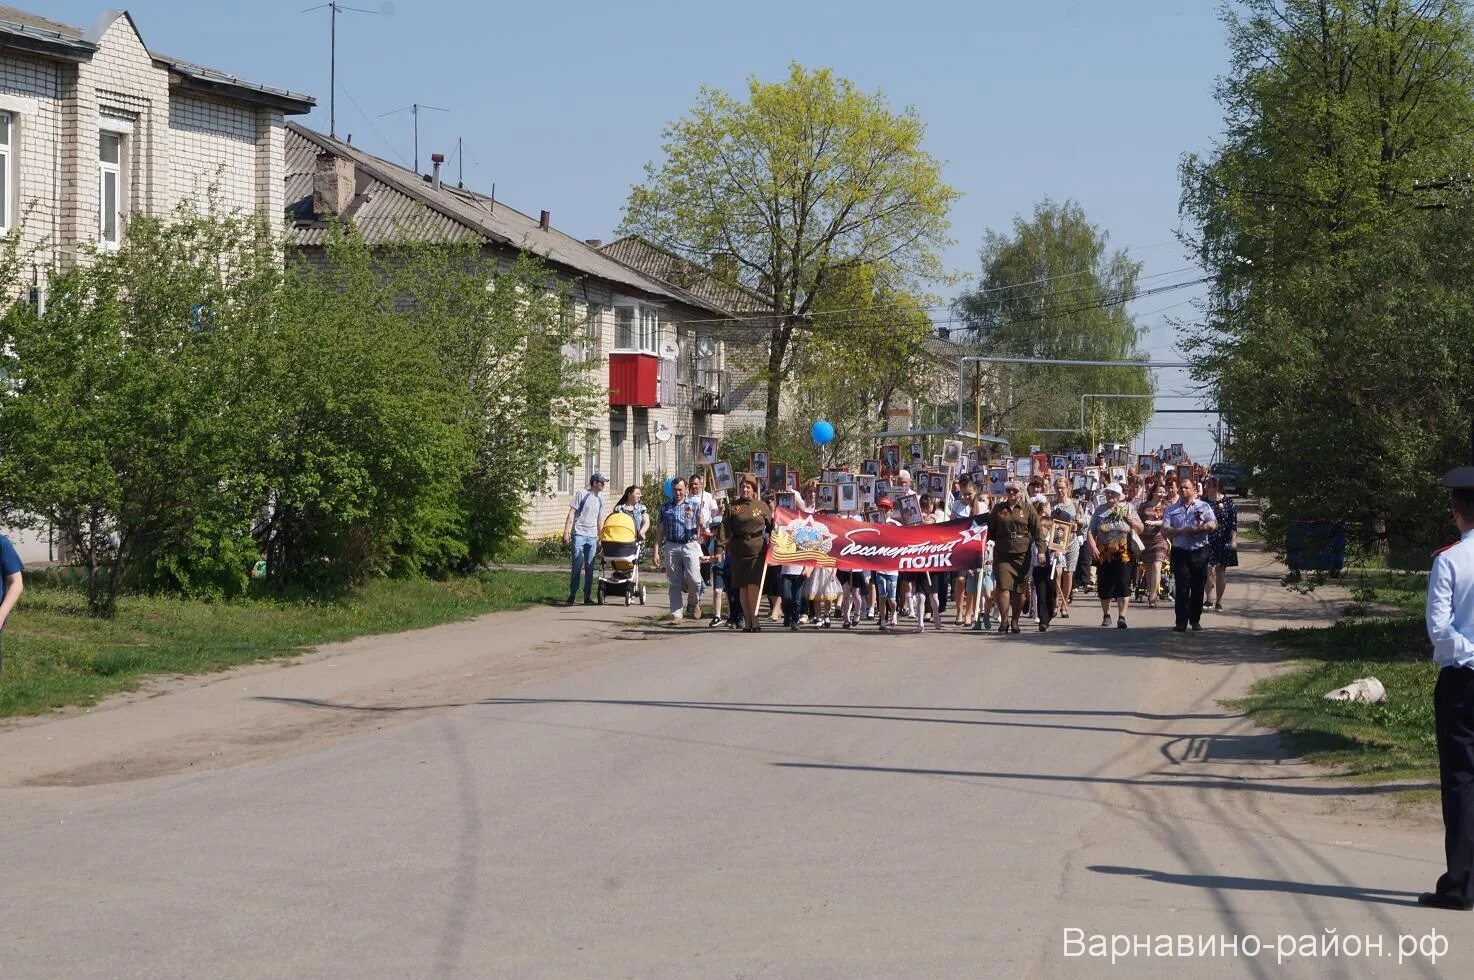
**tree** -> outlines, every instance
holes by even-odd
[[[1186,238],[1214,279],[1202,326],[1184,337],[1198,377],[1212,386],[1235,435],[1240,461],[1254,470],[1272,525],[1310,517],[1355,521],[1372,537],[1429,534],[1428,520],[1438,518],[1436,474],[1455,461],[1474,396],[1467,370],[1471,337],[1467,181],[1474,152],[1474,32],[1465,6],[1449,0],[1247,0],[1225,8],[1232,65],[1218,92],[1227,131],[1209,155],[1184,158],[1182,212],[1191,229]]]
[[[777,425],[783,389],[793,372],[801,337],[812,329],[810,313],[837,271],[860,265],[873,269],[879,286],[898,293],[920,282],[943,280],[940,249],[948,244],[948,209],[958,193],[941,181],[940,164],[922,149],[924,126],[914,110],[892,111],[881,95],[866,95],[825,69],[810,72],[793,63],[785,81],[770,83],[750,79],[747,102],[705,87],[690,114],[665,128],[663,164],[647,164],[645,182],[631,192],[621,231],[640,234],[689,259],[719,268],[735,263],[734,278],[769,299],[771,316],[766,325],[765,418],[769,431]]]
[[[0,492],[11,505],[13,520],[52,523],[88,570],[88,601],[93,615],[111,616],[122,584],[136,569],[145,574],[209,580],[208,589],[236,590],[245,579],[246,555],[235,546],[246,538],[259,484],[249,463],[256,426],[260,342],[281,277],[280,252],[269,225],[253,218],[184,209],[167,220],[134,215],[121,248],[93,253],[64,271],[53,271],[45,312],[27,302],[12,303],[3,319],[4,372],[10,381],[0,393]],[[227,567],[179,557],[206,553],[223,558]]]
[[[845,463],[871,455],[874,447],[873,433],[884,426],[887,407],[904,398],[929,395],[938,385],[938,366],[927,357],[926,344],[931,337],[931,323],[920,298],[886,289],[871,266],[853,266],[833,271],[812,305],[812,329],[795,351],[795,418],[803,422],[804,436],[811,421],[824,418],[835,426],[835,438],[821,454],[830,461]],[[944,369],[941,381],[950,396],[955,395],[955,377]]]
[[[962,295],[957,305],[969,337],[984,356],[1126,361],[1142,356],[1137,346],[1143,333],[1124,306],[1135,293],[1141,266],[1122,249],[1110,250],[1108,234],[1089,221],[1080,205],[1070,201],[1058,205],[1047,199],[1036,205],[1031,219],[1016,218],[1011,235],[986,230],[981,251],[981,275],[978,287]],[[1020,441],[1037,438],[1036,429],[1075,426],[1080,396],[1087,393],[1152,395],[1154,385],[1147,369],[1028,366],[1005,366],[990,378],[993,391],[985,412],[985,428],[996,435],[1008,430]],[[1152,416],[1149,398],[1087,401],[1089,436],[1129,442]]]

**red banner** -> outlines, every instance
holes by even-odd
[[[966,518],[941,523],[904,526],[859,521],[828,513],[807,514],[778,507],[768,556],[769,563],[800,566],[887,572],[951,571],[980,568],[987,541],[987,526]]]

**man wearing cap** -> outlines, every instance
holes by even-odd
[[[604,500],[601,496],[607,481],[602,473],[596,472],[590,477],[589,487],[578,491],[574,496],[566,519],[563,535],[564,543],[572,545],[572,559],[570,583],[567,604],[573,605],[579,584],[581,570],[583,575],[583,599],[585,606],[594,604],[591,594],[594,575],[594,557],[597,544],[597,537],[603,521]]]
[[[1437,881],[1434,892],[1420,894],[1419,904],[1446,909],[1469,910],[1474,907],[1474,465],[1450,470],[1443,483],[1449,489],[1452,515],[1461,537],[1459,542],[1437,553],[1430,573],[1426,606],[1426,626],[1439,672],[1434,693],[1435,734],[1438,749],[1447,871]]]
[[[1162,530],[1171,543],[1170,563],[1173,575],[1175,618],[1174,631],[1199,630],[1205,592],[1211,536],[1218,528],[1216,516],[1211,506],[1198,498],[1196,485],[1190,476],[1183,475],[1178,482],[1179,499],[1164,512]]]

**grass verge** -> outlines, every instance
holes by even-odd
[[[134,689],[146,675],[202,673],[269,658],[296,654],[318,644],[368,635],[403,631],[556,600],[567,591],[562,575],[502,571],[445,581],[376,581],[340,599],[322,602],[254,600],[226,603],[208,603],[172,597],[127,596],[119,599],[117,617],[109,622],[88,618],[81,590],[30,583],[5,630],[3,667],[0,671],[0,717],[39,713],[62,706],[94,703],[106,695]]]
[[[1426,595],[1426,576],[1392,571],[1354,572],[1348,581],[1353,599],[1345,617],[1331,627],[1277,630],[1268,640],[1298,657],[1296,669],[1257,683],[1245,698],[1232,702],[1232,707],[1247,712],[1255,722],[1285,733],[1293,752],[1344,775],[1374,780],[1436,778],[1438,769],[1432,712],[1432,692],[1437,674],[1421,615]],[[1387,690],[1387,703],[1372,705],[1325,701],[1322,695],[1359,677],[1377,676]]]

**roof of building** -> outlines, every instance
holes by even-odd
[[[540,220],[516,210],[498,199],[444,183],[437,190],[425,176],[291,121],[286,124],[286,207],[296,220],[288,235],[299,246],[324,245],[332,225],[313,212],[313,181],[319,155],[325,152],[354,162],[356,195],[342,213],[368,245],[410,241],[445,241],[480,240],[535,254],[562,268],[644,294],[676,301],[723,316],[731,316],[731,311],[694,292],[642,272],[553,227],[541,228]]]
[[[672,285],[686,289],[725,309],[742,313],[767,313],[771,309],[769,301],[761,294],[738,283],[724,282],[709,268],[685,258],[638,235],[628,235],[599,248],[602,252],[631,267]]]
[[[9,6],[0,6],[0,43],[72,60],[89,60],[98,49],[101,34],[119,17],[133,18],[124,11],[107,11],[89,31]],[[150,54],[156,64],[176,74],[187,87],[245,101],[272,105],[292,114],[309,112],[315,102],[312,96],[255,83],[225,72],[166,56],[150,50]]]

